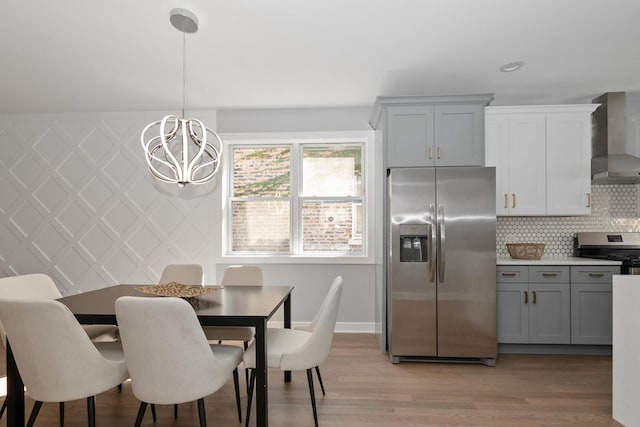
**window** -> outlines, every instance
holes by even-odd
[[[230,142],[227,149],[229,186],[227,201],[227,255],[253,255],[366,256],[366,207],[364,171],[365,147],[366,138],[349,140],[271,140],[248,143]]]

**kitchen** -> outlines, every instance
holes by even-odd
[[[6,48],[19,66],[5,71],[12,87],[3,87],[2,118],[2,180],[0,273],[6,275],[32,271],[50,272],[67,295],[123,281],[154,282],[162,266],[173,260],[192,260],[205,264],[211,282],[219,279],[223,266],[239,262],[261,263],[270,281],[293,281],[300,296],[293,308],[293,318],[300,322],[310,321],[333,274],[342,273],[347,284],[338,323],[338,331],[372,333],[380,326],[375,287],[383,281],[382,218],[373,216],[370,229],[371,249],[364,260],[329,260],[325,258],[277,263],[257,257],[226,257],[219,243],[221,236],[220,188],[216,188],[210,199],[162,197],[149,182],[137,139],[142,127],[161,116],[156,110],[174,110],[180,106],[178,83],[170,95],[158,89],[179,81],[179,68],[163,71],[154,88],[143,90],[144,96],[118,104],[111,93],[98,92],[92,85],[114,89],[108,82],[74,88],[68,81],[81,79],[72,69],[81,70],[95,80],[100,73],[94,69],[104,67],[108,76],[120,75],[122,62],[144,67],[140,60],[93,59],[92,50],[106,57],[107,50],[99,39],[94,47],[84,45],[71,29],[57,43],[92,58],[96,67],[75,63],[76,58],[67,58],[72,68],[63,70],[56,60],[46,67],[19,62],[30,55],[41,61],[47,60],[27,47],[43,42],[29,39],[16,22],[30,22],[47,29],[46,13],[32,15],[12,3],[2,40],[19,37],[20,42]],[[571,77],[560,77],[561,70],[546,70],[528,60],[522,70],[504,75],[496,69],[519,52],[512,47],[508,56],[482,50],[481,58],[471,55],[467,62],[481,62],[496,75],[477,88],[467,84],[467,71],[456,75],[453,84],[437,77],[458,69],[455,62],[442,67],[397,59],[397,69],[389,71],[388,82],[354,101],[332,104],[327,101],[290,100],[277,104],[290,90],[271,91],[272,83],[263,81],[249,89],[265,97],[252,108],[214,108],[216,96],[198,93],[198,87],[209,78],[224,79],[215,72],[243,75],[242,70],[225,71],[225,67],[193,67],[208,72],[205,76],[191,69],[189,103],[223,135],[326,132],[356,132],[371,139],[372,169],[382,166],[382,152],[368,123],[376,95],[496,92],[492,106],[516,105],[583,104],[608,91],[627,90],[631,115],[639,110],[633,98],[637,83],[633,70],[608,70],[616,79],[605,86],[602,73],[595,78],[596,84],[565,93],[557,87],[571,84]],[[593,185],[591,214],[583,216],[498,216],[496,246],[498,257],[507,257],[505,243],[512,241],[543,241],[546,256],[572,256],[575,231],[639,231],[636,185]],[[484,34],[487,25],[517,34],[527,28],[525,40],[537,40],[546,47],[565,36],[565,30],[552,34],[540,34],[538,26],[522,24],[540,5],[528,5],[512,11],[514,19],[485,13],[487,6],[466,5],[470,15],[482,16],[487,24],[468,24],[476,34]],[[578,28],[593,26],[608,12],[612,21],[634,13],[637,6],[631,1],[588,16],[589,7],[575,2],[565,6],[545,5],[562,20],[570,21],[574,10],[586,13]],[[381,2],[372,19],[382,26],[388,13],[394,22],[406,22],[408,16]],[[382,212],[383,176],[371,176],[372,212]],[[538,86],[523,81],[519,72],[557,83],[544,97]],[[116,37],[95,15],[97,10],[81,10],[78,15],[87,17],[85,22],[96,22],[105,34]],[[136,86],[156,72],[146,70],[143,78],[120,79],[117,83],[123,87]],[[507,36],[494,34],[471,48],[506,42]],[[49,67],[50,75],[19,79],[24,70],[33,71]],[[178,53],[179,45],[170,29],[160,37]],[[149,25],[166,28],[166,10],[161,10]],[[620,53],[637,39],[635,33],[621,35]],[[302,87],[318,86],[313,79],[290,91],[303,93]],[[579,47],[587,44],[590,32],[580,32]],[[335,92],[346,92],[357,78],[344,83]],[[416,41],[444,37],[416,33]],[[358,16],[370,8],[362,4],[351,16]],[[381,41],[385,56],[396,51]],[[420,8],[416,16],[428,16],[434,12]],[[194,35],[192,47],[206,51]],[[44,99],[30,100],[26,94],[33,96],[42,91]],[[249,13],[251,24],[267,32]],[[473,40],[474,36],[464,32],[460,39]],[[579,66],[570,70],[576,76],[583,69]],[[229,68],[242,60],[227,60]],[[306,26],[314,24],[297,15]],[[403,41],[393,38],[392,47]],[[288,55],[277,58],[286,64]],[[333,74],[333,82],[344,82]],[[327,12],[316,11],[329,20]],[[188,57],[196,63],[197,53]],[[59,85],[60,91],[46,92]],[[615,28],[636,28],[618,24]],[[633,49],[625,57],[634,58]],[[378,67],[379,62],[363,62]],[[506,5],[495,4],[497,11]],[[128,32],[129,41],[137,38]],[[358,48],[370,51],[366,44]],[[252,78],[242,84],[251,85]]]

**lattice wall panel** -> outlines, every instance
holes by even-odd
[[[209,268],[213,265],[214,243],[219,240],[213,237],[219,228],[214,226],[211,213],[217,203],[211,194],[203,197],[178,196],[175,188],[168,189],[150,179],[139,142],[139,133],[146,124],[161,117],[161,113],[125,113],[53,116],[0,116],[0,276],[41,272],[51,275],[63,293],[70,294],[120,283],[152,283],[158,280],[161,270],[166,264],[178,262],[198,262]]]

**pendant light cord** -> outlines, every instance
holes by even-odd
[[[186,33],[183,27],[183,71],[182,69],[183,77],[183,98],[182,113],[182,117],[185,118],[186,95]]]

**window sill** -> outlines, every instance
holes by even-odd
[[[267,254],[263,255],[253,254],[228,254],[222,256],[222,262],[229,263],[227,262],[253,264],[375,264],[373,256],[355,256],[333,255],[273,255]]]

